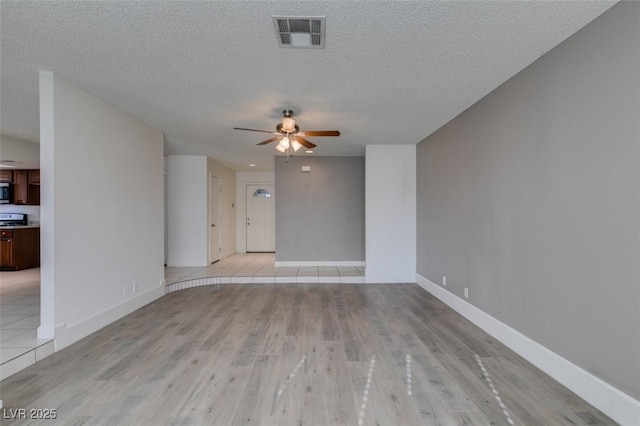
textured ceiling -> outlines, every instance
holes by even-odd
[[[348,2],[344,1],[172,2],[154,1],[136,2],[4,2],[0,3],[1,129],[4,134],[36,142],[39,137],[38,100],[38,70],[53,71],[166,133],[165,154],[210,155],[239,170],[273,170],[274,146],[255,146],[269,135],[232,130],[233,126],[272,130],[284,108],[294,109],[301,130],[340,129],[340,138],[311,138],[318,146],[315,155],[362,155],[366,144],[416,144],[616,3],[609,1],[476,1]],[[279,49],[271,15],[326,16],[326,47],[322,49]],[[258,164],[255,169],[248,169],[249,162]]]

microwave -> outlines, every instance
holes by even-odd
[[[9,204],[13,203],[13,185],[10,183],[4,182],[0,182],[0,204]]]

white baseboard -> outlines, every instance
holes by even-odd
[[[416,280],[417,284],[527,360],[620,424],[625,426],[640,425],[640,402],[538,343],[422,276],[417,273]]]
[[[45,326],[41,325],[37,330],[37,338],[40,339],[54,339],[55,337],[55,327],[53,326]]]
[[[316,266],[320,266],[337,267],[344,266],[365,267],[365,261],[275,261],[275,267],[293,267]]]
[[[164,295],[165,291],[165,287],[156,287],[106,309],[82,320],[71,324],[62,323],[56,326],[55,334],[56,350],[57,351],[79,340],[104,327]]]

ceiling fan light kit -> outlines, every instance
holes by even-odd
[[[233,127],[237,130],[241,130],[268,133],[272,134],[277,136],[268,139],[257,144],[258,145],[265,145],[277,141],[276,150],[287,155],[287,159],[304,146],[307,150],[311,150],[317,146],[302,136],[339,136],[340,132],[336,130],[306,131],[300,132],[299,127],[293,117],[293,111],[285,108],[281,122],[276,125],[276,132],[254,129]]]

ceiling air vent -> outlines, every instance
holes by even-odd
[[[278,40],[279,46],[285,48],[324,48],[325,32],[325,17],[313,17],[273,16],[273,21]]]

